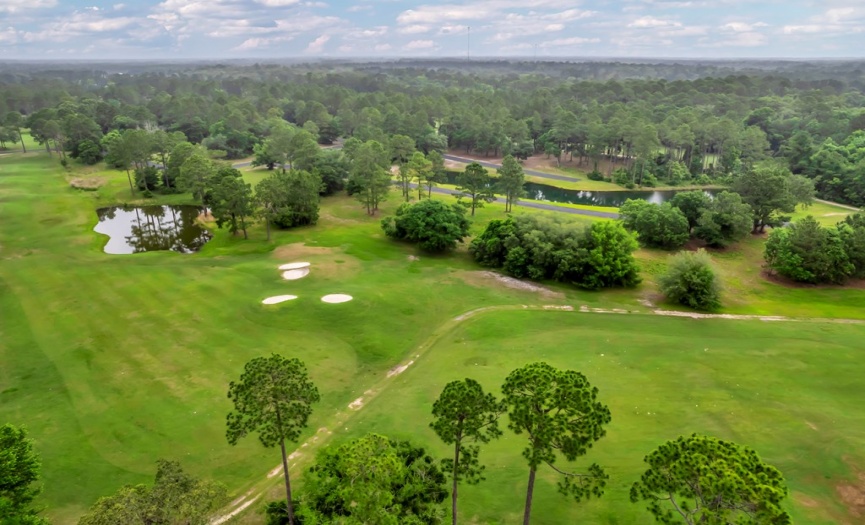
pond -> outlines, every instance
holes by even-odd
[[[618,207],[629,199],[641,199],[658,204],[662,203],[670,199],[677,193],[688,190],[640,191],[587,191],[569,190],[543,184],[531,183],[525,183],[526,198],[537,200],[562,203],[614,207]],[[710,196],[720,190],[703,190]]]
[[[110,207],[97,210],[99,221],[94,228],[96,232],[108,235],[109,239],[104,248],[105,253],[114,254],[126,254],[153,251],[168,250],[184,253],[191,253],[199,250],[212,236],[208,230],[200,226],[196,221],[202,210],[196,206],[141,206],[139,207]]]

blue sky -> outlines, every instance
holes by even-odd
[[[865,57],[865,0],[598,0],[581,2],[570,0],[472,0],[451,3],[409,0],[114,0],[0,0],[0,58],[83,59],[141,58],[208,58],[465,56],[467,31],[470,26],[472,56],[606,57]]]

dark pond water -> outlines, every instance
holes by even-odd
[[[641,199],[658,204],[662,203],[672,198],[675,194],[686,190],[652,191],[585,191],[569,190],[547,185],[527,182],[524,186],[527,198],[538,200],[573,204],[618,207],[629,199]],[[714,195],[718,190],[704,190],[709,195]]]
[[[550,185],[528,182],[524,184],[525,197],[530,199],[561,203],[614,207],[618,207],[629,199],[640,199],[659,204],[671,199],[677,193],[690,190],[676,190],[654,191],[650,190],[634,191],[584,191],[564,189]],[[448,184],[456,184],[458,172],[454,171],[447,171]],[[704,190],[711,196],[721,190]]]
[[[111,207],[97,210],[99,221],[94,228],[96,232],[108,235],[109,239],[104,248],[105,252],[111,254],[126,254],[150,251],[170,250],[183,253],[191,253],[199,250],[211,237],[211,233],[194,222],[202,210],[196,206],[143,206],[139,207]]]

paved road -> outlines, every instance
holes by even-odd
[[[524,207],[571,214],[614,219],[619,217],[617,213],[572,208],[536,202],[518,201],[515,205]],[[438,194],[446,194],[455,195],[460,193],[454,189],[434,187],[432,191]],[[495,202],[504,203],[506,199],[497,197]],[[413,189],[417,188],[417,184],[411,184]]]
[[[524,174],[536,177],[562,181],[578,181],[579,179],[572,177],[557,175],[529,169],[524,169]],[[501,168],[501,165],[490,162],[467,158],[447,154],[443,155],[444,159],[462,163],[469,163],[476,162],[485,167],[490,168],[497,169]]]

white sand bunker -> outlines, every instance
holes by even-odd
[[[299,269],[295,269],[284,271],[282,274],[283,279],[288,280],[295,280],[300,279],[308,275],[310,271],[309,268],[301,268]]]
[[[352,296],[344,294],[329,294],[321,298],[322,301],[328,303],[335,304],[347,302],[352,300],[353,298]]]
[[[305,268],[310,268],[310,262],[296,262],[294,263],[290,263],[284,264],[278,267],[278,269],[283,271],[288,270],[293,270]]]
[[[268,297],[262,301],[262,304],[269,305],[278,304],[287,301],[293,300],[298,297],[294,295],[280,295],[278,296]]]

